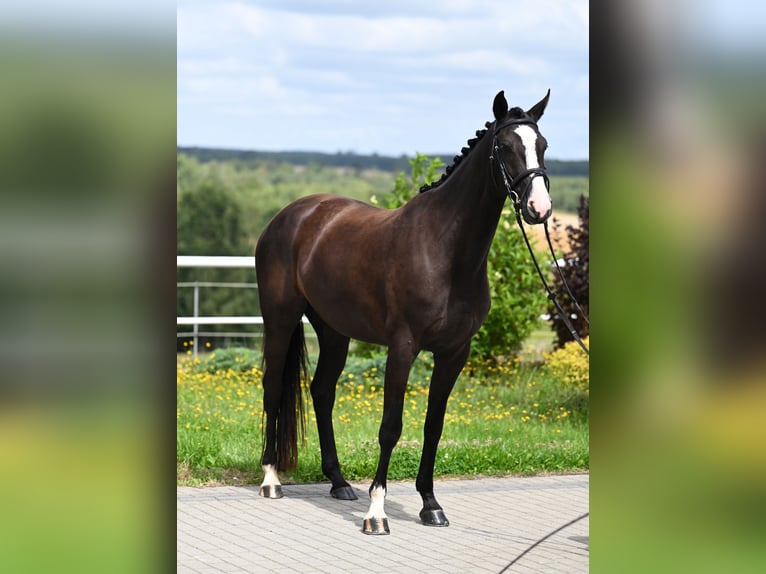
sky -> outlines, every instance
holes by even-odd
[[[284,0],[241,2],[180,0],[177,9],[177,145],[272,151],[349,152],[386,155],[455,154],[491,119],[494,95],[503,90],[510,105],[529,109],[551,90],[551,98],[539,128],[549,142],[548,159],[576,160],[589,158],[589,6],[584,0],[408,0],[389,0],[385,2]]]

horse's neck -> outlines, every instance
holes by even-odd
[[[434,193],[434,203],[438,206],[439,216],[449,227],[449,233],[443,235],[447,240],[444,244],[444,248],[451,251],[455,264],[466,272],[484,272],[487,258],[503,208],[505,196],[497,187],[489,162],[491,139],[488,134],[462,161],[460,165],[440,187],[427,193]]]

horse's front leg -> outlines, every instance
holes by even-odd
[[[416,488],[421,495],[423,502],[423,507],[419,515],[423,525],[448,527],[449,522],[434,495],[433,488],[433,475],[437,448],[441,437],[446,410],[447,401],[457,379],[468,357],[470,345],[467,345],[457,353],[434,354],[434,368],[428,398],[428,407],[424,429],[424,443],[418,475],[416,482]]]
[[[380,456],[375,476],[369,492],[371,500],[370,508],[364,518],[362,531],[366,534],[390,534],[388,521],[384,508],[387,473],[392,452],[401,434],[404,398],[409,372],[417,352],[409,339],[405,344],[395,347],[390,347],[386,365],[384,388],[384,410],[379,432]]]

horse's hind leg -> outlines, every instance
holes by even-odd
[[[294,466],[297,446],[297,428],[300,405],[300,364],[303,360],[303,328],[300,322],[303,308],[299,305],[278,308],[276,312],[264,311],[264,336],[263,353],[265,370],[263,380],[263,405],[265,418],[264,439],[264,447],[261,461],[264,477],[260,490],[260,495],[269,498],[282,498],[282,488],[276,471]]]
[[[282,383],[281,376],[284,366],[288,345],[284,337],[273,331],[267,338],[264,334],[264,343],[263,347],[264,359],[263,396],[264,424],[264,446],[261,461],[264,477],[260,489],[260,495],[269,498],[282,498],[282,489],[277,472],[277,420],[282,391],[281,387]]]
[[[342,476],[337,454],[332,417],[335,399],[337,381],[345,365],[349,344],[349,338],[342,335],[327,325],[310,308],[306,314],[317,333],[320,347],[317,367],[310,387],[315,411],[322,458],[322,471],[332,482],[331,495],[335,498],[345,500],[354,500],[358,498],[352,488]]]
[[[437,447],[441,437],[448,399],[457,378],[467,359],[470,345],[455,353],[434,354],[434,369],[428,397],[428,406],[424,430],[424,443],[419,470],[416,482],[416,488],[421,495],[423,502],[423,507],[420,513],[421,522],[426,525],[433,526],[448,526],[449,522],[434,495],[433,488],[433,474]]]

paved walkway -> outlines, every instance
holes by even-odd
[[[260,497],[257,486],[237,487],[177,488],[177,572],[182,573],[344,573],[349,572],[380,573],[499,573],[530,546],[553,531],[588,512],[589,474],[524,478],[490,478],[435,481],[435,492],[451,524],[446,528],[425,527],[418,522],[421,500],[412,482],[389,482],[386,506],[391,532],[390,536],[368,536],[361,533],[362,519],[368,508],[367,484],[353,483],[359,499],[355,501],[339,501],[329,497],[329,484],[285,485],[283,499],[271,500]],[[584,573],[589,570],[589,522],[587,516],[543,541],[508,568],[507,573]]]

